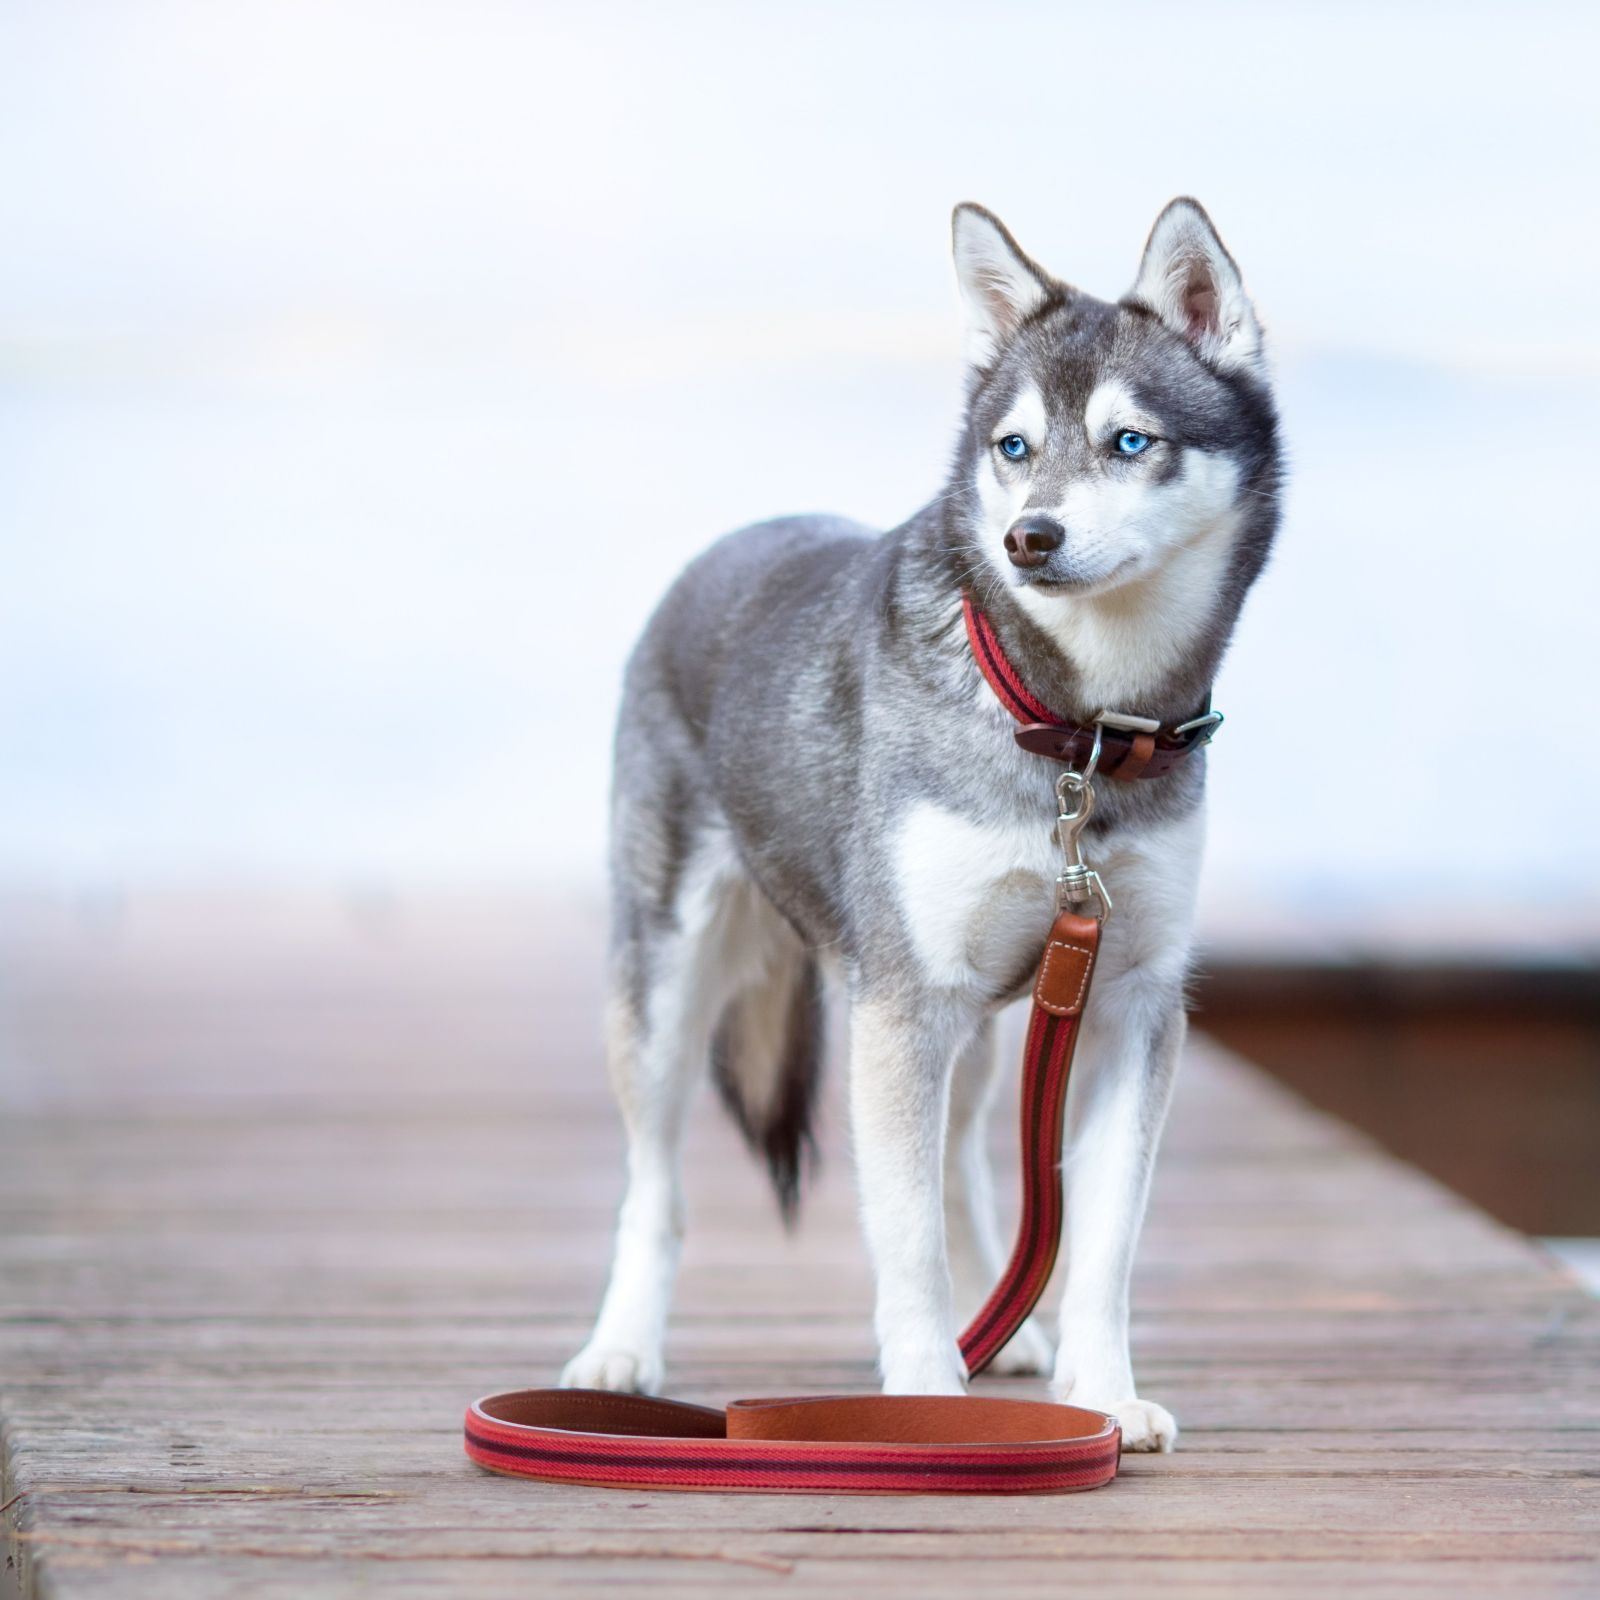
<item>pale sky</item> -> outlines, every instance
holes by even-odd
[[[1325,909],[1343,903],[1471,905],[1487,858],[1512,853],[1522,894],[1582,916],[1600,902],[1600,853],[1588,822],[1600,775],[1590,721],[1597,533],[1589,466],[1599,414],[1597,12],[1592,6],[656,6],[9,2],[0,25],[0,882],[80,889],[150,881],[591,882],[599,873],[608,722],[623,654],[662,586],[694,551],[727,528],[785,510],[838,509],[888,525],[938,490],[956,413],[958,330],[946,235],[953,201],[983,199],[1057,273],[1109,297],[1127,288],[1149,222],[1174,192],[1200,196],[1238,258],[1275,345],[1295,477],[1278,559],[1251,604],[1221,685],[1210,894]],[[1534,773],[1505,761],[1550,749]]]

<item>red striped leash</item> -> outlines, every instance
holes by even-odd
[[[611,1488],[800,1493],[1056,1493],[1098,1487],[1116,1475],[1121,1435],[1114,1421],[1100,1413],[1041,1401],[925,1396],[827,1396],[736,1401],[724,1411],[674,1401],[589,1390],[529,1390],[487,1397],[469,1409],[466,1420],[466,1453],[489,1470],[551,1481]]]
[[[532,1389],[487,1396],[470,1407],[465,1418],[465,1452],[488,1470],[550,1481],[612,1488],[821,1493],[1055,1493],[1099,1487],[1117,1475],[1121,1430],[1105,1413],[1050,1402],[935,1396],[824,1396],[739,1400],[723,1411],[674,1401],[593,1390]],[[1087,726],[1062,722],[1028,692],[987,620],[967,598],[962,609],[973,653],[985,679],[1020,724],[1019,745],[1063,762],[1057,827],[1066,862],[1058,882],[1058,909],[1036,977],[1024,1053],[1021,1101],[1022,1209],[1016,1244],[999,1284],[960,1339],[970,1376],[986,1368],[1035,1308],[1056,1262],[1062,1226],[1061,1152],[1066,1089],[1109,897],[1078,847],[1094,803],[1092,779],[1113,729],[1122,741],[1107,774],[1127,779],[1156,776],[1206,741],[1221,718],[1208,710],[1170,733],[1145,720],[1106,713]],[[1098,901],[1099,915],[1084,915],[1078,908]]]

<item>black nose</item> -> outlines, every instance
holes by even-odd
[[[1004,546],[1011,562],[1019,568],[1033,568],[1044,564],[1052,553],[1064,543],[1065,532],[1061,525],[1049,516],[1034,514],[1019,519],[1005,535]]]

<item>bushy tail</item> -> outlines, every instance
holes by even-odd
[[[797,1212],[803,1177],[814,1160],[813,1111],[820,1070],[824,1028],[821,981],[815,961],[802,951],[772,970],[759,985],[741,991],[725,1008],[712,1041],[712,1074],[722,1099],[753,1149],[767,1163],[785,1225],[792,1225]]]

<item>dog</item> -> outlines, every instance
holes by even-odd
[[[1155,221],[1131,292],[1110,304],[1050,276],[982,206],[954,210],[954,261],[965,312],[965,410],[945,491],[891,532],[824,515],[771,520],[727,536],[690,564],[660,603],[629,660],[616,736],[611,828],[612,927],[605,1055],[628,1135],[627,1178],[609,1284],[590,1340],[564,1369],[565,1385],[653,1393],[662,1383],[665,1326],[683,1229],[679,1152],[688,1092],[708,1066],[728,1108],[770,1169],[785,1216],[792,1214],[807,1161],[823,1031],[823,969],[849,1005],[848,1101],[863,1226],[876,1277],[875,1325],[884,1393],[960,1394],[966,1382],[955,1320],[980,1306],[1005,1263],[983,1127],[994,1087],[993,1013],[1026,989],[1053,917],[1055,764],[1016,745],[1010,716],[980,675],[963,628],[963,596],[973,597],[1033,695],[1085,724],[1109,707],[1176,725],[1204,706],[1246,594],[1265,563],[1278,523],[1282,452],[1260,326],[1235,263],[1200,204],[1180,197]],[[1129,1350],[1129,1276],[1186,1025],[1184,990],[1203,837],[1204,753],[1149,782],[1100,784],[1086,851],[1115,897],[1067,1103],[1066,1274],[1056,1347],[1031,1319],[996,1361],[996,1371],[1050,1373],[1054,1396],[1116,1415],[1126,1449],[1171,1449],[1178,1429],[1166,1408],[1136,1395]]]

